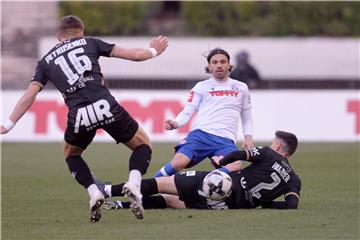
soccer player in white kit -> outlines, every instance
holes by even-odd
[[[180,170],[194,166],[206,158],[210,158],[214,156],[224,156],[229,153],[238,150],[236,143],[238,128],[241,118],[244,140],[242,147],[249,148],[253,148],[252,128],[253,128],[252,120],[250,94],[247,85],[239,81],[229,78],[229,74],[232,67],[229,54],[224,49],[216,48],[211,51],[207,57],[208,65],[205,70],[213,75],[211,78],[197,83],[190,92],[187,102],[184,108],[177,116],[174,120],[167,120],[165,123],[165,130],[171,130],[179,128],[187,124],[196,111],[198,114],[197,121],[193,126],[191,132],[175,147],[176,153],[171,162],[167,163],[156,173],[154,177],[167,176],[173,175]]]

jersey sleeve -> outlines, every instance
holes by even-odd
[[[175,119],[175,120],[179,125],[179,127],[181,127],[188,123],[191,118],[196,111],[198,111],[199,105],[201,101],[201,95],[195,90],[194,89],[196,88],[196,84],[195,86],[189,93],[188,98],[183,110],[179,113]]]
[[[38,61],[35,71],[35,72],[31,80],[31,82],[37,82],[41,84],[43,86],[45,86],[48,80],[47,76],[46,75],[43,63],[40,61]]]
[[[199,84],[197,84],[190,90],[186,104],[187,105],[191,105],[195,106],[195,109],[198,110],[198,108],[202,100],[201,87]]]
[[[110,57],[110,55],[115,45],[116,44],[110,44],[102,40],[98,39],[93,39],[96,43],[98,50],[98,52],[100,56]]]
[[[250,150],[249,151],[250,156],[248,161],[253,162],[259,162],[265,159],[268,154],[268,153],[270,150],[270,148],[266,146],[262,147],[261,145],[260,147],[256,147]]]
[[[295,173],[295,178],[292,183],[288,190],[287,189],[287,193],[292,193],[290,192],[296,193],[300,198],[301,185],[301,181],[299,177]]]
[[[251,107],[251,102],[250,93],[248,88],[247,85],[244,91],[244,93],[242,97],[242,109],[250,109]]]

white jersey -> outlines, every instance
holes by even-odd
[[[250,94],[247,85],[239,81],[229,78],[223,82],[218,81],[213,78],[211,78],[197,83],[190,92],[186,107],[184,109],[183,113],[186,108],[191,109],[191,108],[198,112],[197,120],[193,125],[192,130],[199,129],[214,135],[231,139],[235,142],[237,138],[237,134],[240,121],[241,111],[247,109],[250,111],[251,107]]]

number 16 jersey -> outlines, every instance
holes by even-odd
[[[98,60],[100,56],[109,57],[114,45],[105,42],[99,39],[91,38],[82,38],[73,38],[60,43],[51,49],[38,63],[32,81],[38,82],[44,87],[48,81],[52,81],[56,88],[63,94],[66,105],[70,108],[80,105],[93,102],[100,98],[110,94],[106,87],[103,86],[103,77]]]

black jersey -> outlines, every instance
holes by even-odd
[[[36,81],[44,85],[49,81],[53,82],[56,88],[63,94],[66,103],[69,108],[80,105],[93,102],[100,98],[110,94],[108,90],[104,87],[102,82],[103,78],[98,60],[100,56],[104,56],[109,57],[114,45],[95,38],[72,38],[56,45],[38,62],[32,81]]]
[[[253,163],[239,172],[231,174],[233,181],[233,189],[234,189],[231,203],[229,204],[232,209],[234,207],[239,208],[252,208],[274,200],[280,196],[290,192],[294,192],[300,196],[301,182],[299,177],[292,168],[287,159],[276,152],[269,147],[258,147],[249,151],[251,156],[250,156],[249,161]]]

